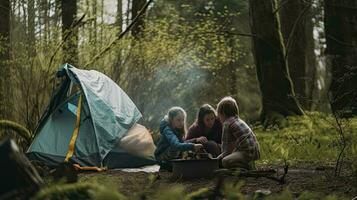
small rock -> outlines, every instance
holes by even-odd
[[[271,194],[271,191],[266,189],[258,189],[260,190],[256,190],[255,193],[256,194],[260,196],[267,196]]]

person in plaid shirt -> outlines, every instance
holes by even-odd
[[[225,97],[219,102],[217,106],[217,110],[218,116],[223,124],[222,143],[222,153],[217,157],[222,160],[222,164],[224,168],[232,168],[236,167],[250,170],[255,168],[254,161],[260,159],[260,151],[259,144],[255,135],[251,129],[243,120],[239,118],[238,113],[239,113],[237,104],[235,100],[231,97]]]

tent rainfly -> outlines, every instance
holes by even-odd
[[[65,161],[82,166],[92,166],[114,168],[139,167],[156,163],[153,155],[155,148],[151,135],[146,128],[136,123],[141,119],[142,115],[135,105],[125,92],[113,81],[105,75],[95,70],[84,70],[78,69],[68,64],[64,64],[59,70],[55,76],[62,82],[54,93],[49,104],[43,115],[35,132],[36,137],[26,153],[30,159],[42,162],[48,166],[55,167]]]

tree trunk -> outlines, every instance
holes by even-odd
[[[326,52],[332,75],[332,79],[330,87],[330,98],[332,111],[341,116],[346,117],[357,115],[357,56],[357,0],[325,0],[325,30],[327,47]]]
[[[117,52],[117,56],[115,59],[115,61],[112,67],[113,80],[117,82],[119,81],[122,70],[122,65],[121,67],[122,61],[122,49],[118,49]],[[122,30],[123,22],[123,17],[122,0],[117,0],[117,13],[116,22],[118,29],[118,35],[121,34]]]
[[[9,82],[11,74],[10,71],[10,67],[9,63],[10,59],[10,0],[1,0],[0,3],[0,50],[0,106],[0,119],[3,118],[7,119],[11,117],[10,108],[11,97],[10,92],[12,91],[9,86]]]
[[[48,4],[47,0],[42,0],[42,7],[41,5],[43,13],[42,19],[43,17],[44,33],[44,40],[45,44],[48,44],[49,36],[49,26],[48,22],[49,24],[48,13]]]
[[[237,62],[233,60],[235,48],[234,50],[234,39],[231,37],[229,37],[228,40],[229,45],[232,50],[231,49],[230,61],[227,66],[229,70],[230,73],[229,78],[229,93],[232,97],[236,99],[237,97],[238,90],[237,85]]]
[[[265,126],[275,122],[280,117],[292,115],[301,115],[303,112],[298,103],[295,97],[293,86],[290,77],[287,64],[285,60],[284,46],[282,36],[280,30],[280,24],[278,15],[273,13],[276,8],[276,0],[270,0],[262,1],[258,0],[250,0],[251,30],[254,35],[253,40],[253,51],[262,98],[262,102],[261,119]]]
[[[93,14],[92,12],[94,18],[96,18],[93,21],[93,25],[92,29],[93,33],[93,39],[92,44],[94,48],[94,52],[96,52],[97,48],[97,30],[98,32],[97,27],[97,0],[94,0],[92,4],[92,10]]]
[[[131,0],[126,0],[127,4],[126,13],[126,26],[128,26],[130,22],[130,17],[131,11],[130,7],[131,9],[131,3],[132,5]]]
[[[33,1],[28,1],[27,7],[28,19],[27,33],[28,37],[28,52],[29,56],[31,59],[35,56],[36,52],[36,48],[35,47],[36,43],[35,28],[35,2]]]
[[[316,66],[315,63],[314,45],[313,34],[312,13],[311,4],[306,3],[304,0],[295,0],[291,1],[289,0],[283,4],[280,10],[281,31],[283,35],[288,65],[291,78],[294,85],[294,90],[298,100],[305,109],[310,109],[312,101],[311,91],[311,86],[314,82],[313,78]]]
[[[61,9],[61,2],[57,0],[55,0],[54,3],[54,12],[53,23],[55,27],[58,27],[60,25]],[[53,37],[52,38],[55,42],[56,44],[59,39],[60,39],[59,36],[58,31],[54,31],[53,33]]]
[[[102,45],[104,41],[103,28],[104,30],[104,0],[101,0],[101,12],[100,10],[101,19],[100,34],[100,48],[102,48]]]
[[[63,63],[69,63],[75,66],[77,65],[78,61],[78,29],[72,27],[74,24],[76,19],[77,11],[77,1],[75,0],[62,0],[61,2],[62,18],[62,36],[64,36],[70,32],[71,32],[71,37],[69,37],[63,46]]]
[[[138,15],[139,11],[143,8],[146,3],[146,0],[133,0],[132,3],[132,16],[131,14],[132,20]],[[144,28],[145,25],[144,22],[143,18],[140,18],[135,24],[132,28],[131,31],[132,36],[136,37],[140,37],[139,36]]]
[[[117,11],[116,22],[118,29],[118,33],[119,35],[122,31],[123,22],[123,18],[122,15],[123,17],[122,1],[123,0],[117,0]]]
[[[307,98],[308,102],[306,102],[306,109],[311,110],[313,109],[315,103],[316,105],[318,101],[318,99],[316,99],[317,83],[317,68],[318,64],[317,57],[315,53],[315,48],[316,48],[315,44],[314,33],[314,26],[313,19],[315,16],[314,11],[311,7],[306,17],[307,19],[306,21],[305,32],[307,44],[306,48],[307,56],[306,64],[307,68],[306,74],[307,80]]]

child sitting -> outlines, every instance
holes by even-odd
[[[159,163],[162,169],[166,169],[171,171],[171,165],[170,160],[179,158],[181,152],[188,151],[197,151],[203,147],[203,144],[184,143],[183,138],[186,133],[186,112],[180,107],[172,107],[164,118],[160,124],[160,132],[161,136],[157,144],[157,148],[155,152],[155,158]]]
[[[203,104],[200,108],[198,112],[196,121],[191,125],[185,138],[185,142],[190,142],[203,144],[204,148],[208,153],[212,154],[213,157],[217,157],[221,152],[220,148],[222,135],[222,125],[217,116],[216,112],[212,106],[208,104]]]
[[[222,153],[217,157],[222,159],[222,164],[224,168],[243,168],[249,170],[254,169],[255,167],[254,161],[260,159],[260,151],[259,144],[257,140],[255,135],[251,129],[243,120],[239,118],[238,113],[238,107],[236,101],[231,97],[225,97],[218,103],[217,108],[218,117],[223,124],[222,143]]]

